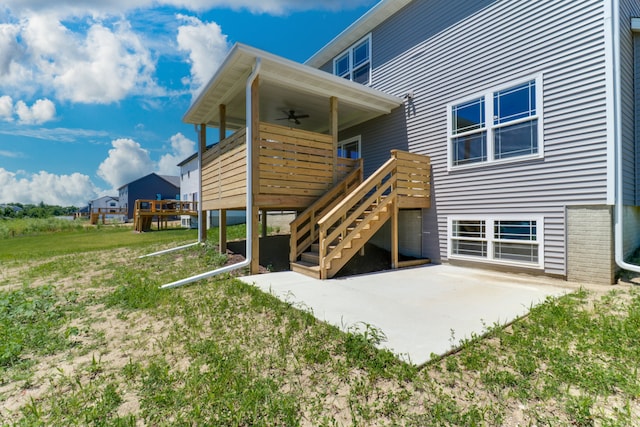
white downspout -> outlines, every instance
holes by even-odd
[[[615,248],[614,248],[616,264],[622,269],[640,273],[640,266],[628,263],[624,261],[624,247],[623,236],[624,212],[623,159],[622,140],[621,136],[622,132],[621,111],[622,111],[621,98],[620,42],[620,33],[619,0],[612,0],[612,11],[611,16],[612,22],[611,26],[613,47],[613,59],[612,63],[613,71],[613,88],[614,145],[616,154],[615,165],[616,186],[615,205]]]
[[[145,255],[139,256],[138,259],[143,259],[143,258],[156,256],[178,251],[197,245],[202,243],[201,238],[201,227],[202,209],[200,201],[202,195],[199,195],[198,206],[198,239],[196,242],[177,247],[164,250]],[[199,130],[198,125],[194,125],[195,130],[197,135],[198,143],[198,165],[199,171],[202,171],[202,163],[201,140],[201,136]],[[199,188],[202,188],[201,184]]]
[[[257,57],[253,70],[247,81],[245,94],[246,98],[246,144],[247,160],[246,165],[247,169],[246,202],[246,217],[247,221],[246,228],[246,257],[244,261],[231,265],[220,268],[161,286],[161,289],[166,289],[178,287],[201,280],[249,266],[252,260],[252,248],[251,239],[253,235],[251,214],[253,201],[252,194],[253,190],[252,183],[252,145],[253,135],[251,123],[252,123],[252,104],[251,89],[252,85],[259,73],[261,68],[261,58]]]
[[[201,233],[203,221],[207,222],[206,218],[203,218],[202,201],[202,173],[203,169],[202,162],[203,153],[202,152],[201,129],[198,125],[194,124],[194,128],[196,132],[197,136],[198,144],[198,161],[199,179],[198,206],[197,212],[198,212],[198,243],[202,243]]]

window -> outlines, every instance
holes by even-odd
[[[338,157],[353,159],[359,159],[361,156],[361,136],[356,137],[352,138],[342,141],[338,143]]]
[[[498,219],[472,218],[470,219],[451,219],[449,223],[449,257],[453,259],[469,259],[484,260],[490,262],[521,265],[542,268],[542,240],[538,233],[538,226],[542,227],[543,219]]]
[[[450,118],[449,137],[450,168],[513,159],[539,157],[543,154],[539,142],[539,136],[542,132],[540,104],[542,79],[539,75],[537,78],[515,85],[474,97],[468,100],[450,105],[448,109]]]
[[[452,254],[459,255],[464,255],[480,257],[487,257],[487,252],[486,227],[485,221],[479,220],[464,221],[462,220],[455,220],[453,223],[452,246]]]
[[[334,74],[341,77],[366,85],[370,84],[371,64],[371,34],[356,43],[350,48],[334,59]]]

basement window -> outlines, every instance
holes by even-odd
[[[478,260],[495,263],[519,265],[529,267],[543,268],[543,246],[540,231],[543,224],[543,218],[530,219],[512,218],[449,218],[449,258],[454,259]]]

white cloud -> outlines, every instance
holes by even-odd
[[[90,200],[95,198],[99,191],[93,184],[88,176],[78,173],[74,173],[70,175],[55,175],[44,171],[31,175],[20,176],[3,168],[0,168],[0,202],[6,203],[10,202],[36,204],[42,202],[52,205],[69,206],[84,206]]]
[[[170,6],[193,11],[201,11],[216,8],[246,9],[256,13],[284,14],[288,12],[310,10],[342,10],[372,4],[377,0],[307,0],[303,1],[297,0],[107,0],[84,0],[80,3],[76,0],[58,0],[54,2],[39,0],[5,0],[5,5],[14,12],[31,11],[36,10],[54,12],[61,16],[81,16],[88,10],[95,14],[106,13],[123,13],[129,10],[143,9],[155,6]]]
[[[107,131],[101,130],[84,129],[78,128],[45,128],[22,127],[11,129],[0,129],[0,134],[33,138],[49,141],[55,141],[69,143],[81,141],[84,142],[96,143],[95,140],[102,140],[110,135]]]
[[[4,157],[15,158],[23,157],[23,154],[19,152],[8,151],[4,150],[0,150],[0,157]]]
[[[174,135],[170,138],[171,152],[162,156],[159,160],[157,170],[160,175],[171,175],[175,176],[179,175],[180,170],[177,164],[193,154],[196,149],[196,143],[193,141],[185,137],[182,133],[179,133]]]
[[[53,120],[56,114],[56,108],[53,102],[48,99],[39,99],[30,107],[23,101],[18,101],[15,106],[15,111],[21,124],[41,124]]]
[[[9,121],[13,121],[13,99],[9,96],[5,95],[0,97],[0,120]]]
[[[108,24],[88,18],[79,21],[87,27],[74,32],[67,27],[53,13],[29,13],[17,24],[0,26],[0,88],[30,95],[41,91],[50,92],[60,99],[74,102],[107,104],[119,101],[130,95],[164,95],[165,91],[158,87],[154,79],[155,69],[155,60],[150,50],[145,47],[141,37],[132,30],[130,24],[122,19]]]
[[[5,76],[9,75],[14,59],[20,54],[20,47],[17,41],[17,36],[20,31],[20,27],[15,24],[0,24],[0,76]]]
[[[108,156],[99,166],[97,174],[115,189],[136,179],[151,173],[154,169],[154,165],[149,155],[148,150],[142,148],[139,143],[130,139],[117,139],[112,142],[113,148],[109,150]]]
[[[0,97],[0,120],[11,122],[14,121],[14,114],[17,116],[19,124],[42,124],[54,120],[56,115],[56,108],[54,103],[50,100],[45,98],[39,99],[29,107],[23,100],[17,101],[14,106],[13,100],[10,96],[6,95]]]
[[[223,34],[219,25],[214,22],[205,23],[194,17],[189,17],[182,15],[178,15],[178,18],[188,23],[179,27],[177,37],[178,49],[182,51],[188,52],[191,66],[191,78],[184,82],[188,84],[196,91],[207,82],[223,61],[229,48],[226,35]]]

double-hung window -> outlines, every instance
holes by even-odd
[[[371,70],[371,36],[370,34],[359,41],[352,46],[340,55],[334,59],[334,74],[341,77],[366,85],[370,84]]]
[[[527,219],[509,218],[502,219],[492,218],[452,218],[449,222],[449,258],[454,259],[460,259],[475,260],[506,264],[513,264],[537,268],[542,268],[542,237],[540,233],[543,226],[543,218]]]
[[[480,95],[449,105],[449,167],[453,168],[470,165],[535,157],[541,157],[542,153],[541,141],[542,137],[542,114],[541,107],[542,77],[539,77]]]

